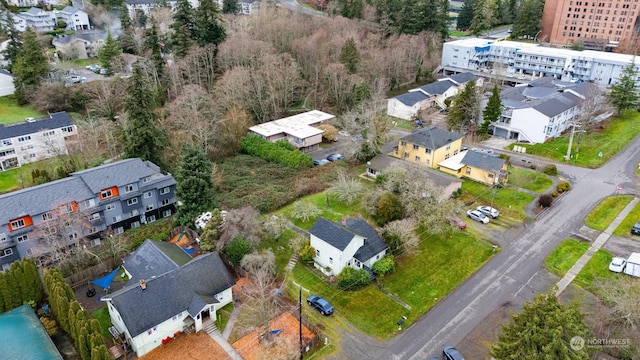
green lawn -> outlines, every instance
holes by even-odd
[[[109,314],[107,306],[104,306],[99,309],[93,312],[91,315],[100,322],[102,332],[104,337],[112,338],[112,336],[109,331],[108,329],[111,325],[110,317]]]
[[[612,235],[628,237],[640,241],[640,236],[630,234],[630,230],[636,222],[640,221],[640,201],[631,211],[627,216],[615,230]]]
[[[636,111],[629,111],[618,117],[603,122],[605,129],[598,129],[584,135],[581,140],[577,138],[574,142],[572,153],[575,156],[569,161],[573,164],[580,166],[591,168],[595,168],[600,166],[616,154],[640,132],[640,114]],[[547,143],[526,145],[516,144],[525,147],[528,154],[544,157],[557,161],[563,161],[567,151],[569,139],[569,134],[566,134]],[[579,153],[575,152],[579,144]],[[602,159],[597,155],[602,152]],[[508,146],[511,150],[515,144]]]
[[[233,302],[226,305],[220,309],[216,311],[217,317],[216,321],[215,323],[217,328],[222,332],[223,332],[230,318],[232,311],[233,313],[234,307]]]
[[[593,293],[597,294],[596,282],[605,279],[611,279],[628,275],[623,274],[619,274],[609,271],[608,267],[613,257],[610,253],[604,250],[598,250],[576,277],[574,283],[588,290]]]
[[[415,253],[397,258],[396,272],[379,280],[384,289],[412,307],[410,311],[396,302],[373,284],[355,291],[343,291],[330,284],[303,265],[298,263],[292,272],[294,281],[313,293],[317,293],[326,298],[335,308],[336,315],[328,321],[324,321],[312,311],[308,315],[318,321],[331,332],[335,326],[348,327],[339,320],[341,316],[362,331],[377,338],[388,339],[397,334],[398,328],[397,321],[403,316],[408,316],[404,326],[408,326],[430,309],[467,278],[485,264],[494,253],[491,244],[476,240],[464,232],[454,232],[444,235],[435,236],[423,231],[420,247]],[[298,295],[298,288],[290,283],[287,288],[290,296],[297,299]],[[302,295],[308,296],[309,292]]]
[[[564,276],[566,273],[576,262],[590,247],[590,243],[580,241],[572,238],[569,238],[564,240],[549,254],[545,260],[545,267],[551,272],[559,276]]]
[[[500,212],[501,216],[505,216],[519,220],[524,220],[526,217],[525,207],[536,199],[532,195],[507,188],[499,188],[495,194],[494,199],[494,190],[483,184],[469,180],[463,180],[461,200],[467,202],[474,202],[478,204],[491,204],[493,198],[493,204]]]
[[[292,230],[286,229],[278,240],[268,239],[270,240],[263,240],[260,244],[259,248],[262,249],[270,248],[273,252],[275,256],[276,266],[276,271],[278,277],[284,275],[284,271],[287,264],[291,258],[293,254],[293,249],[289,245],[290,240],[296,237],[298,235]]]
[[[324,191],[316,194],[307,196],[298,200],[299,201],[303,201],[310,202],[317,206],[323,212],[320,216],[330,220],[337,221],[341,219],[345,216],[360,216],[367,213],[361,207],[360,201],[356,201],[353,205],[348,205],[335,200],[333,196],[326,191]],[[308,231],[315,222],[317,218],[313,218],[306,222],[296,219],[291,218],[291,211],[294,204],[290,204],[277,212],[287,217],[297,226]]]
[[[3,97],[0,97],[0,124],[8,124],[20,122],[24,121],[26,117],[41,118],[47,116],[47,114],[38,111],[30,107],[26,106],[19,106],[16,100],[11,96],[7,96]]]
[[[452,37],[465,37],[469,36],[469,34],[463,31],[455,30],[449,30],[449,36]]]
[[[415,126],[413,121],[410,121],[394,117],[389,116],[388,124],[390,128],[394,128],[394,121],[395,123],[395,128],[403,130],[411,131],[415,131]]]
[[[508,183],[512,185],[539,193],[543,193],[553,185],[553,181],[545,174],[537,171],[524,169],[519,167],[508,167],[509,174]]]
[[[630,203],[633,198],[631,195],[620,195],[618,196],[612,196],[605,199],[592,210],[585,218],[585,224],[590,227],[597,230],[604,231],[624,208]]]

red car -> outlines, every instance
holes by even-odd
[[[460,229],[465,229],[467,225],[463,220],[458,217],[454,217],[452,220],[452,222],[456,224]]]

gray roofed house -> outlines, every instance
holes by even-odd
[[[441,95],[443,94],[452,87],[457,87],[457,85],[451,81],[447,79],[448,80],[438,81],[419,87],[418,89],[423,92],[429,95]]]
[[[462,163],[468,166],[493,172],[499,172],[505,167],[506,160],[496,156],[492,156],[488,154],[471,150],[465,152],[466,153],[462,159]]]
[[[474,79],[475,77],[472,73],[468,72],[464,72],[466,73],[460,73],[450,76],[448,76],[449,79],[458,85],[461,85],[466,83]]]
[[[8,125],[0,124],[0,140],[6,139],[37,133],[43,130],[56,129],[74,125],[74,123],[66,112],[58,112],[56,113],[52,113],[47,117],[39,119],[34,119],[34,121],[29,121]]]
[[[542,100],[539,104],[533,106],[534,109],[549,117],[553,117],[563,112],[576,106],[582,102],[582,99],[575,95],[570,93],[562,93],[557,96],[547,99]]]
[[[4,69],[0,68],[0,97],[14,94],[15,90],[14,79],[11,73]],[[2,55],[2,47],[0,44],[0,66],[8,64],[5,60]]]
[[[147,239],[141,246],[123,260],[123,266],[129,277],[128,283],[137,284],[141,280],[147,280],[154,277],[176,269],[193,259],[179,246],[174,243],[159,241],[155,241]]]
[[[138,356],[142,356],[161,344],[164,339],[184,330],[193,325],[196,331],[201,330],[203,322],[216,318],[216,311],[232,301],[231,287],[236,283],[217,253],[210,253],[198,257],[175,269],[147,280],[142,284],[128,284],[122,289],[100,299],[107,302],[112,323],[127,339]]]
[[[395,99],[396,99],[404,104],[408,106],[412,106],[418,102],[426,100],[429,96],[428,96],[423,93],[419,91],[411,91],[413,92],[409,92],[396,96]]]
[[[365,221],[361,219],[343,219],[341,223],[336,223],[324,218],[318,218],[310,230],[310,244],[316,251],[314,265],[327,275],[337,275],[346,267],[351,267],[356,269],[371,268],[375,262],[385,256],[388,247],[371,226]]]
[[[114,186],[120,187],[126,185],[137,182],[141,179],[149,177],[164,177],[158,172],[162,172],[158,166],[148,161],[144,161],[138,158],[131,158],[98,167],[73,173],[70,175],[80,177],[94,193],[97,193],[105,188],[105,184],[109,184],[109,187]],[[169,182],[175,184],[175,178]]]
[[[415,131],[415,132],[400,139],[400,141],[405,141],[405,142],[422,146],[428,149],[435,150],[462,138],[460,134],[433,126],[432,126]]]
[[[69,35],[58,36],[52,40],[52,44],[61,57],[72,57],[80,59],[94,58],[98,56],[99,51],[102,47],[107,37],[107,32],[99,30],[87,30],[83,31],[79,31]]]
[[[506,183],[508,179],[507,165],[506,160],[502,159],[497,156],[484,152],[471,149],[459,153],[449,158],[439,162],[438,166],[441,171],[454,175],[460,178],[464,177],[473,180],[490,185],[501,183]]]

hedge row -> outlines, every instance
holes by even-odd
[[[286,166],[297,169],[308,168],[313,165],[313,160],[310,156],[306,155],[298,150],[291,144],[285,140],[274,142],[267,141],[258,135],[251,134],[244,137],[241,142],[241,152],[259,157],[267,161],[279,163]]]

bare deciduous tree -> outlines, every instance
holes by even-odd
[[[333,186],[331,187],[330,191],[333,196],[339,201],[343,202],[348,205],[354,204],[359,197],[363,190],[363,186],[360,180],[352,178],[344,169],[338,169],[337,174],[337,179]]]
[[[402,244],[404,250],[409,252],[414,250],[418,248],[419,243],[419,239],[415,232],[416,224],[413,218],[408,218],[404,219],[392,221],[386,224],[383,230],[398,237]]]
[[[275,256],[271,250],[261,253],[253,253],[245,255],[241,261],[241,266],[247,273],[251,283],[243,288],[243,294],[250,300],[245,304],[251,313],[253,318],[257,318],[264,327],[264,335],[267,340],[271,339],[269,330],[269,322],[278,312],[278,308],[276,298]]]
[[[248,242],[253,245],[257,244],[261,239],[261,225],[258,220],[259,212],[255,208],[248,206],[237,209],[229,210],[226,215],[222,229],[222,234],[220,238],[221,244],[225,245],[237,237],[242,237]]]

